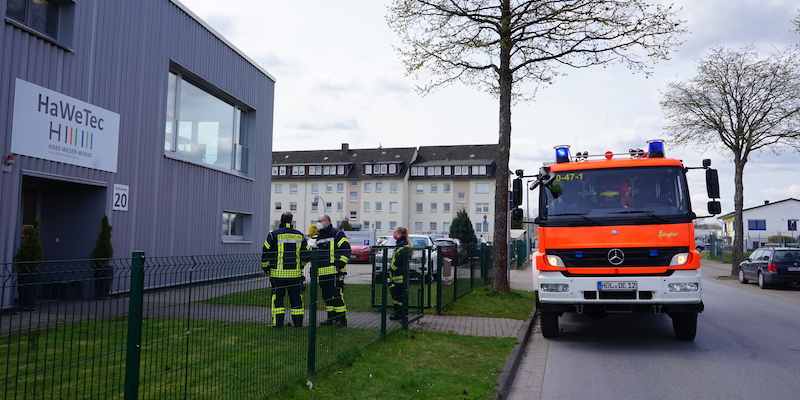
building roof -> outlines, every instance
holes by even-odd
[[[362,164],[398,163],[402,166],[396,173],[388,176],[404,177],[413,159],[417,148],[382,148],[360,149],[350,149],[348,143],[343,143],[341,149],[331,150],[287,151],[272,153],[272,166],[321,165],[347,165],[349,169],[345,179],[359,179],[364,178]],[[305,175],[303,179],[342,179],[343,175]],[[279,179],[297,179],[298,177],[288,175]],[[272,178],[280,178],[275,176]]]
[[[764,207],[766,207],[789,201],[800,202],[800,200],[793,198],[789,198],[781,200],[774,202],[770,202],[766,201],[765,204],[748,208],[741,210],[744,212]],[[718,221],[720,219],[732,218],[734,215],[734,211],[717,217]]]
[[[481,145],[463,145],[441,146],[421,146],[417,157],[413,164],[414,166],[433,165],[486,165],[493,164],[498,153],[498,144],[483,144]]]

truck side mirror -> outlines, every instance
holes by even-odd
[[[721,203],[718,201],[712,201],[708,202],[708,210],[709,214],[716,215],[721,214]]]
[[[719,198],[720,196],[719,182],[718,173],[716,169],[706,169],[706,184],[708,197],[714,199]]]

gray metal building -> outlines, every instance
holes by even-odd
[[[105,0],[0,0],[4,22],[0,38],[0,262],[12,262],[24,227],[39,218],[45,255],[48,260],[89,258],[99,232],[101,218],[107,214],[113,229],[114,257],[127,257],[135,250],[145,251],[148,256],[257,253],[269,229],[270,179],[275,79],[176,0],[109,1]],[[0,303],[5,307],[13,300],[13,294],[1,293]],[[0,272],[0,280],[14,275],[8,266]]]

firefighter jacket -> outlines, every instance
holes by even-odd
[[[310,248],[303,234],[299,230],[293,229],[289,223],[269,233],[264,243],[262,253],[262,267],[265,272],[269,272],[270,276],[276,278],[294,278],[301,277],[303,267],[310,259]]]
[[[402,283],[404,279],[405,271],[408,267],[409,257],[411,250],[407,240],[402,236],[396,243],[397,248],[392,252],[390,268],[390,278],[392,282],[398,283]]]
[[[321,230],[317,238],[316,245],[318,249],[318,276],[346,273],[346,265],[349,259],[351,252],[350,244],[348,239],[343,232],[330,225],[326,228]]]

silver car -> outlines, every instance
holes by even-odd
[[[423,278],[427,282],[435,280],[438,272],[438,255],[432,239],[428,235],[414,234],[410,234],[409,237],[413,250],[409,266],[409,277],[412,279],[419,279]],[[375,265],[374,270],[375,274],[380,274],[382,270],[384,262],[384,253],[388,259],[386,261],[387,267],[391,261],[391,256],[396,245],[396,240],[390,237],[383,245],[372,247],[375,252]]]

